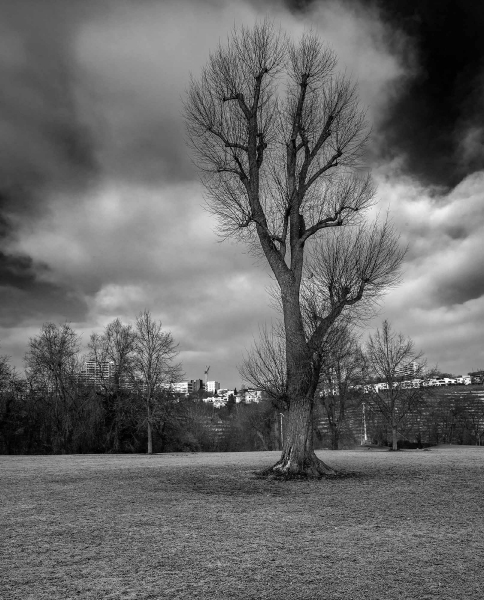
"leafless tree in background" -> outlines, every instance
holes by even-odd
[[[360,398],[356,388],[364,381],[365,371],[365,362],[363,353],[356,337],[349,327],[343,325],[332,329],[325,344],[327,349],[324,355],[320,379],[321,383],[320,390],[320,396],[331,435],[331,448],[335,450],[339,449],[339,443],[348,408],[359,404]]]
[[[0,392],[8,392],[16,383],[19,379],[16,369],[10,363],[10,357],[6,355],[2,355],[0,358]]]
[[[77,399],[77,380],[80,368],[79,356],[80,346],[80,337],[67,323],[60,326],[53,323],[44,323],[39,335],[29,339],[29,348],[25,357],[27,378],[30,386],[42,391],[44,401],[49,405],[49,411],[52,416],[53,430],[52,434],[53,438],[52,443],[54,452],[66,452],[69,446],[74,428],[73,418],[75,414],[74,405]]]
[[[168,385],[180,379],[182,375],[181,365],[173,362],[178,355],[178,349],[170,332],[162,331],[162,322],[154,321],[149,311],[144,310],[138,317],[136,321],[136,334],[134,346],[133,369],[135,384],[139,387],[146,409],[146,417],[148,441],[147,453],[151,455],[153,451],[152,436],[152,430],[153,420],[156,416],[156,411],[160,412],[163,401],[169,401],[171,394]]]
[[[321,363],[314,360],[330,327],[347,308],[361,301],[369,291],[374,300],[393,282],[402,257],[390,227],[373,228],[373,238],[365,233],[361,214],[373,203],[374,190],[371,178],[361,170],[361,155],[369,133],[364,114],[359,108],[355,87],[347,78],[336,73],[336,56],[314,35],[308,32],[296,43],[289,40],[267,20],[251,29],[243,27],[234,32],[226,45],[220,45],[212,54],[200,77],[191,81],[185,107],[189,138],[201,170],[209,210],[218,217],[222,237],[234,236],[245,241],[254,252],[265,257],[277,281],[283,313],[288,407],[285,439],[281,459],[267,472],[285,476],[319,476],[336,472],[317,458],[313,450],[312,416]],[[356,238],[371,246],[370,239],[381,239],[379,255],[351,267],[361,278],[333,282],[329,305],[312,296],[325,282],[319,280],[317,256],[324,264],[324,241],[331,227],[357,226]],[[302,298],[306,298],[317,312],[312,316],[313,330],[307,332]],[[336,274],[340,266],[336,258],[331,270]],[[334,237],[334,245],[343,244],[344,238]],[[371,286],[367,273],[377,274]]]
[[[132,361],[135,343],[136,334],[133,328],[130,324],[125,325],[117,318],[107,325],[102,335],[92,334],[88,345],[90,354],[89,353],[90,360],[95,360],[97,364],[101,366],[107,362],[111,364],[110,377],[106,379],[106,385],[113,386],[117,392],[125,379],[129,379],[132,368]],[[100,377],[106,372],[102,369],[99,369]]]
[[[385,384],[385,388],[373,389],[368,395],[368,401],[373,408],[382,414],[384,419],[391,429],[392,435],[392,450],[398,450],[398,432],[399,426],[410,413],[416,410],[423,401],[423,391],[418,387],[405,387],[402,383],[403,368],[411,363],[416,363],[416,369],[411,377],[417,378],[422,377],[425,367],[425,363],[422,358],[422,354],[417,352],[411,339],[393,331],[389,322],[385,320],[374,336],[370,336],[366,349],[367,367],[369,373],[377,381]]]
[[[285,351],[285,338],[283,325],[279,322],[273,322],[270,327],[264,325],[260,329],[258,339],[254,340],[253,346],[247,353],[239,368],[239,372],[242,380],[263,391],[271,400],[276,408],[285,411],[288,407],[287,381]]]
[[[315,398],[321,403],[331,434],[331,449],[338,449],[339,440],[346,416],[346,409],[351,402],[360,402],[355,386],[361,383],[366,374],[364,357],[350,323],[343,320],[329,329],[320,349],[314,357],[316,367],[320,366],[320,381]],[[242,379],[257,388],[263,390],[271,400],[276,410],[285,412],[288,407],[284,330],[282,324],[275,322],[270,328],[262,327],[259,336],[247,354],[239,369]]]
[[[106,326],[103,334],[92,334],[88,345],[89,351],[89,359],[95,361],[97,368],[97,374],[100,393],[104,401],[107,420],[110,424],[109,435],[113,440],[108,440],[108,445],[115,452],[120,451],[120,438],[125,409],[123,388],[131,381],[136,334],[131,325],[125,325],[117,318]]]
[[[22,387],[22,382],[15,368],[11,365],[9,356],[4,355],[0,357],[0,448],[2,443],[9,455],[13,446],[12,439],[15,435],[15,418],[16,418],[14,406],[17,397],[21,395]]]

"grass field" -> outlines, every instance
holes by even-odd
[[[484,595],[484,448],[442,447],[427,452],[325,451],[318,453],[328,464],[358,474],[354,477],[310,482],[285,482],[256,479],[253,471],[274,463],[279,453],[179,454],[147,456],[138,455],[24,456],[0,456],[0,596],[1,600],[134,599],[324,599],[367,600],[482,599]]]

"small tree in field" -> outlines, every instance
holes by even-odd
[[[312,427],[315,391],[318,387],[321,363],[318,353],[329,328],[350,307],[368,297],[376,298],[393,281],[402,257],[391,228],[373,229],[366,235],[361,214],[372,204],[374,191],[370,177],[362,173],[360,161],[368,133],[364,115],[359,108],[355,87],[347,78],[335,73],[336,58],[313,33],[304,34],[298,42],[292,42],[266,21],[250,29],[242,27],[214,51],[200,77],[191,81],[185,106],[188,132],[207,192],[208,207],[218,218],[222,237],[234,236],[245,241],[253,251],[264,256],[275,277],[283,315],[287,396],[288,407],[282,457],[268,472],[285,476],[319,476],[336,472],[317,458],[313,450]],[[332,269],[318,272],[328,249],[343,247],[347,242],[355,249],[359,243],[364,250],[361,256],[345,252],[348,264],[333,256]],[[354,236],[325,236],[329,229],[350,226],[355,228]],[[344,266],[350,267],[350,277],[326,281],[325,276],[340,272]],[[306,308],[313,311],[310,329],[306,322]],[[324,298],[314,297],[322,288],[330,291]]]
[[[154,321],[149,311],[144,310],[138,317],[136,321],[136,333],[134,346],[133,367],[133,373],[135,377],[135,381],[139,388],[146,408],[147,435],[148,439],[147,453],[152,455],[153,449],[152,438],[153,420],[156,416],[156,411],[160,411],[161,407],[172,395],[168,386],[182,377],[181,365],[173,363],[178,354],[178,350],[170,332],[163,331],[161,322]]]
[[[415,351],[413,341],[392,330],[390,324],[385,320],[374,336],[370,336],[366,350],[367,365],[368,371],[383,386],[375,387],[369,392],[368,399],[371,406],[382,415],[385,422],[391,428],[392,436],[392,450],[398,450],[398,433],[399,427],[409,414],[416,410],[423,403],[424,393],[420,387],[412,387],[404,381],[403,371],[410,363],[414,365],[411,377],[415,379],[421,377],[425,366],[422,360],[422,354]]]

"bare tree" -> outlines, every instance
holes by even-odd
[[[285,351],[285,341],[284,328],[280,322],[273,322],[270,327],[261,326],[258,339],[254,340],[254,344],[245,357],[238,369],[242,380],[263,391],[271,400],[275,407],[281,410],[286,410],[288,406],[287,381]]]
[[[136,321],[136,334],[134,347],[133,372],[137,386],[140,391],[145,404],[148,442],[147,453],[151,455],[153,451],[152,436],[153,419],[157,416],[156,411],[160,412],[163,402],[170,399],[171,394],[169,386],[182,377],[182,366],[173,362],[178,355],[178,349],[170,332],[162,331],[162,322],[154,321],[149,311],[144,310],[138,317]]]
[[[346,408],[351,401],[358,401],[355,386],[362,382],[365,364],[363,354],[348,323],[341,323],[330,328],[321,347],[314,357],[315,366],[321,365],[320,372],[320,380],[316,395],[321,404],[330,429],[332,449],[337,449],[341,432],[346,418]],[[275,321],[270,328],[265,326],[261,327],[259,336],[239,367],[241,378],[262,391],[269,397],[276,412],[275,417],[279,411],[287,411],[289,404],[286,370],[284,329],[281,323]]]
[[[10,363],[10,357],[6,355],[2,355],[0,358],[0,393],[9,392],[19,379],[16,369]]]
[[[357,389],[364,377],[365,369],[365,363],[363,354],[356,337],[347,326],[333,327],[325,343],[326,349],[324,355],[321,376],[320,396],[331,435],[331,446],[334,451],[338,449],[342,430],[345,422],[348,408],[359,404],[360,398]]]
[[[481,446],[484,435],[484,404],[483,400],[479,397],[476,402],[472,403],[468,410],[468,414],[467,418],[468,422],[468,426],[473,436],[476,445]]]
[[[424,393],[420,387],[411,387],[411,381],[405,382],[410,376],[404,377],[404,368],[412,365],[411,378],[420,378],[424,372],[425,364],[422,358],[422,354],[415,351],[413,340],[393,331],[388,321],[385,320],[374,336],[370,336],[366,347],[367,367],[370,373],[379,385],[373,386],[368,396],[369,404],[382,415],[387,425],[391,428],[392,442],[392,450],[398,450],[398,431],[400,426],[409,414],[416,410],[423,403]]]
[[[80,366],[79,360],[80,338],[68,323],[58,326],[53,323],[44,323],[39,335],[29,340],[29,348],[25,357],[27,377],[31,387],[40,392],[47,403],[52,416],[53,430],[53,451],[67,453],[74,429],[73,415],[76,411],[74,405],[77,400],[77,382]]]
[[[117,391],[129,379],[131,370],[135,339],[136,335],[131,325],[122,323],[119,318],[117,318],[107,325],[102,335],[92,334],[88,347],[90,352],[89,357],[97,363],[99,367],[98,372],[105,385],[113,386]],[[110,369],[101,368],[107,363],[111,365]]]
[[[9,356],[4,355],[0,357],[0,452],[4,451],[8,454],[12,453],[13,439],[16,433],[16,429],[22,429],[15,427],[15,422],[17,417],[15,409],[15,403],[21,391],[22,385],[20,378],[15,368],[11,365]]]
[[[252,347],[246,354],[243,361],[238,368],[242,380],[262,391],[270,403],[270,409],[265,401],[262,410],[252,414],[248,420],[252,428],[262,441],[263,433],[271,432],[270,438],[277,439],[279,443],[278,447],[282,449],[283,441],[282,421],[289,406],[286,369],[284,328],[281,322],[273,321],[270,327],[265,325],[260,328],[258,339],[255,339]]]
[[[113,451],[118,452],[121,448],[121,433],[123,418],[123,406],[127,390],[131,382],[131,378],[136,335],[131,325],[123,323],[117,318],[107,325],[102,335],[92,334],[88,345],[89,351],[89,358],[96,363],[96,377],[99,388],[98,392],[103,398],[104,406],[108,428],[108,436],[107,443]]]
[[[285,439],[281,458],[268,472],[285,476],[318,476],[336,473],[316,457],[313,450],[312,416],[320,366],[313,360],[329,328],[346,308],[360,301],[370,286],[366,276],[356,286],[335,284],[330,306],[324,303],[324,312],[317,314],[311,333],[305,326],[301,295],[314,284],[306,279],[309,272],[318,274],[309,264],[311,258],[305,251],[313,239],[316,256],[319,241],[330,228],[362,224],[362,212],[372,204],[374,193],[372,181],[360,168],[361,156],[368,134],[364,113],[359,109],[355,85],[335,71],[336,58],[313,33],[304,34],[297,44],[290,41],[269,22],[265,21],[254,28],[235,30],[226,45],[220,45],[211,56],[199,79],[191,80],[185,107],[189,138],[202,172],[209,210],[218,217],[221,236],[237,236],[248,243],[250,248],[265,257],[277,281],[284,321],[288,408]],[[377,257],[380,267],[371,292],[375,299],[392,280],[402,257],[398,252]],[[387,246],[392,247],[392,236],[387,228]]]

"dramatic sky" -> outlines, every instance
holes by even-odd
[[[387,294],[373,328],[387,317],[396,329],[412,338],[431,364],[456,374],[484,367],[484,43],[484,4],[473,0],[298,1],[268,0],[0,0],[0,307],[0,354],[8,354],[20,369],[29,339],[38,333],[43,322],[71,323],[86,344],[92,331],[100,332],[114,317],[131,323],[142,309],[149,309],[178,340],[187,377],[203,377],[204,366],[211,365],[210,376],[226,386],[241,384],[236,367],[262,323],[273,316],[265,289],[270,281],[265,265],[256,263],[240,244],[217,241],[214,218],[203,210],[203,194],[186,145],[181,103],[191,73],[198,74],[210,51],[236,25],[253,23],[267,13],[294,37],[310,24],[338,54],[340,67],[358,80],[362,104],[367,107],[373,130],[370,158],[378,186],[378,208],[389,211],[408,251],[401,286]]]

